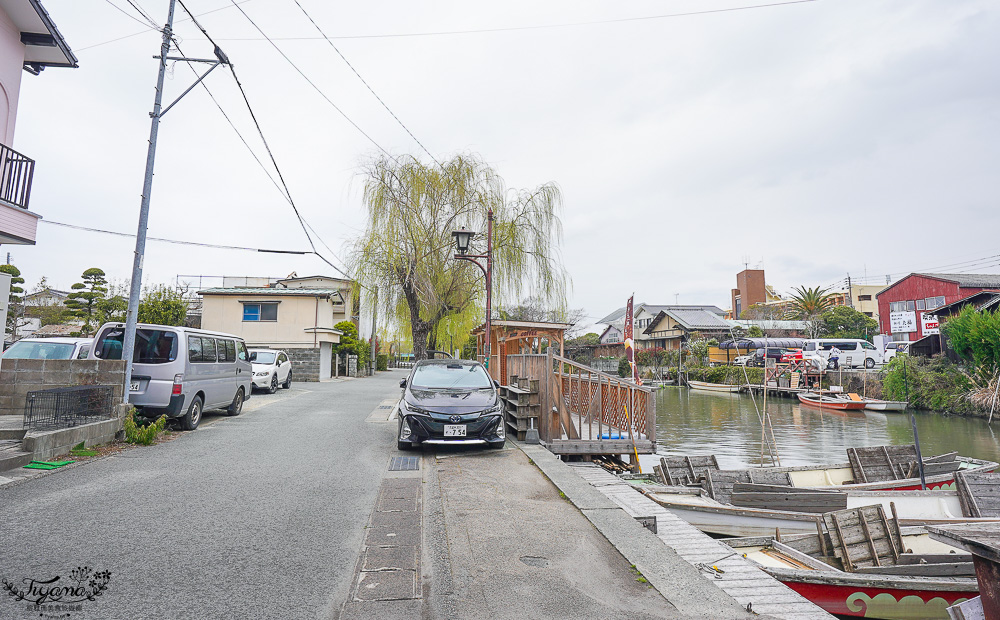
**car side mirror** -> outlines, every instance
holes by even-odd
[[[493,385],[494,383],[495,388],[500,388],[501,386],[498,380],[493,380]]]
[[[407,378],[406,380],[405,378],[401,380],[399,384],[400,388],[404,388],[405,389],[407,385]]]

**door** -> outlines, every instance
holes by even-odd
[[[215,339],[217,351],[217,374],[215,382],[218,387],[218,396],[220,405],[227,406],[231,403],[235,397],[238,385],[235,341],[228,339]]]
[[[291,364],[287,355],[282,351],[278,356],[277,360],[279,383],[285,383],[291,370]]]
[[[238,384],[244,388],[244,394],[245,398],[250,398],[252,390],[252,366],[245,342],[241,340],[235,341],[236,353],[236,364],[237,380]]]

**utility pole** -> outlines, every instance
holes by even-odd
[[[851,278],[849,272],[847,275],[847,303],[848,307],[853,307],[852,290]]]
[[[160,119],[182,98],[203,80],[213,70],[221,64],[229,64],[228,59],[219,48],[215,47],[215,59],[191,59],[184,57],[169,57],[176,0],[169,0],[167,22],[162,31],[162,39],[159,60],[159,66],[153,110],[150,114],[151,125],[144,180],[137,231],[133,265],[130,283],[130,292],[126,320],[122,357],[126,363],[124,379],[123,401],[127,403],[129,398],[134,352],[138,309],[141,290],[143,268],[156,147]],[[161,112],[162,99],[167,60],[208,63],[212,66]]]

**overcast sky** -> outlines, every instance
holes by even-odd
[[[766,269],[767,282],[783,292],[797,285],[830,285],[850,275],[874,283],[913,271],[1000,272],[997,198],[1000,161],[1000,4],[986,0],[825,0],[719,13],[572,26],[403,37],[359,36],[514,28],[655,16],[753,5],[741,0],[663,0],[472,3],[379,1],[346,3],[300,0],[354,67],[437,159],[473,151],[494,165],[512,188],[555,181],[564,193],[562,256],[573,280],[570,304],[599,319],[635,293],[639,302],[729,304],[729,292],[745,262]],[[141,19],[125,0],[43,0],[46,8],[79,58],[79,69],[49,68],[39,76],[23,75],[14,147],[37,161],[30,208],[48,220],[135,234],[138,215],[160,36],[114,8]],[[233,6],[198,18],[232,60],[301,212],[338,255],[364,224],[359,164],[379,150],[316,92]],[[194,89],[161,123],[149,229],[150,236],[249,247],[309,249],[293,213],[203,89]],[[331,100],[384,150],[426,156],[290,0],[247,0],[241,7]],[[55,287],[68,288],[87,267],[99,266],[115,278],[128,278],[134,241],[42,224],[36,246],[5,246],[32,286],[44,274]],[[148,243],[146,282],[173,282],[178,274],[267,275],[334,273],[317,259]],[[261,158],[266,158],[231,74],[220,68],[206,80],[221,105]],[[209,57],[212,49],[188,20],[176,27],[187,55]],[[167,77],[166,97],[171,100],[193,80],[191,70],[179,62]],[[168,0],[133,0],[162,25]],[[195,14],[227,6],[225,0],[185,0]]]

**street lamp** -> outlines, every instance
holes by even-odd
[[[477,234],[463,227],[451,233],[455,239],[458,252],[453,258],[460,260],[466,260],[475,264],[483,271],[486,281],[486,318],[485,337],[486,341],[485,348],[485,367],[489,369],[491,349],[491,321],[492,281],[492,248],[494,215],[491,207],[488,212],[487,254],[468,254],[471,239]],[[478,260],[476,259],[485,259],[485,265]]]

